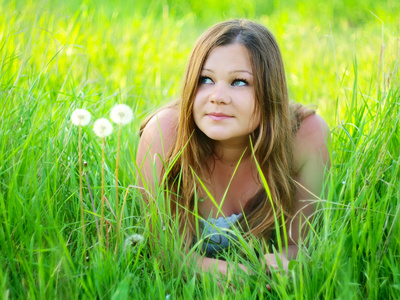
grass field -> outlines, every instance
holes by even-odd
[[[5,299],[145,298],[153,299],[197,298],[348,299],[400,299],[400,96],[398,71],[400,64],[400,1],[380,1],[260,1],[163,0],[157,1],[36,1],[0,0],[0,298]],[[181,78],[189,52],[200,33],[218,21],[236,17],[252,19],[265,25],[275,34],[283,53],[291,99],[307,104],[315,103],[332,130],[332,164],[328,195],[321,199],[318,214],[322,221],[309,236],[309,245],[301,253],[289,276],[268,275],[249,248],[247,258],[232,254],[228,259],[246,264],[256,274],[251,276],[234,269],[231,278],[217,279],[206,274],[199,274],[185,263],[177,237],[160,230],[159,242],[162,246],[150,251],[148,242],[124,250],[123,240],[135,233],[142,234],[147,242],[153,239],[148,230],[148,216],[140,208],[140,191],[128,186],[137,184],[138,173],[135,163],[139,124],[149,112],[179,96]],[[115,181],[117,133],[106,139],[105,192],[110,204],[106,209],[109,249],[99,244],[89,191],[93,196],[98,216],[100,207],[101,171],[101,140],[93,133],[92,124],[82,128],[83,158],[88,164],[84,183],[85,233],[83,237],[80,216],[78,130],[70,121],[71,112],[78,108],[87,108],[95,119],[109,116],[110,109],[117,103],[127,103],[134,111],[133,122],[122,128],[119,170],[119,192],[120,204],[128,190],[122,219],[119,250],[115,254],[116,237],[115,202]],[[264,286],[272,283],[273,290],[269,293]],[[156,199],[163,203],[161,192]]]

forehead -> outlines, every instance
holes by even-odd
[[[223,46],[218,46],[211,51],[206,59],[202,69],[209,69],[222,68],[226,70],[243,70],[248,72],[252,72],[252,67],[250,55],[248,49],[243,45],[239,43],[225,45]]]

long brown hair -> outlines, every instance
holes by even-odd
[[[210,171],[203,163],[214,153],[213,141],[197,128],[193,116],[193,103],[196,95],[203,66],[210,52],[216,47],[239,43],[246,47],[250,55],[254,77],[254,84],[256,104],[256,113],[260,114],[260,125],[250,136],[253,146],[255,158],[258,162],[269,186],[275,211],[278,216],[282,213],[287,216],[292,215],[292,201],[295,189],[293,178],[295,174],[292,149],[293,145],[293,137],[303,117],[313,112],[299,105],[289,105],[288,93],[283,62],[279,48],[275,39],[268,29],[261,25],[247,20],[229,20],[215,25],[202,34],[195,44],[188,61],[183,81],[183,86],[180,100],[176,104],[179,111],[179,120],[175,145],[167,158],[168,172],[164,171],[166,188],[169,192],[172,206],[171,213],[179,218],[179,225],[185,241],[190,244],[195,233],[195,219],[194,214],[195,204],[196,174],[200,178],[207,178]],[[249,202],[245,209],[245,217],[240,222],[242,227],[246,232],[259,238],[267,238],[271,230],[275,225],[275,221],[271,203],[260,183],[261,189]]]

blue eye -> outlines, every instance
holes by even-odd
[[[243,79],[235,79],[232,83],[231,85],[234,86],[247,86],[248,84],[247,80]]]
[[[211,79],[211,78],[205,76],[201,76],[199,80],[199,84],[212,84],[213,82]]]

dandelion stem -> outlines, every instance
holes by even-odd
[[[82,130],[82,126],[79,126],[79,142],[78,140],[79,148],[79,172],[80,192],[80,197],[81,215],[82,229],[83,235],[83,239],[85,245],[85,225],[84,218],[83,199],[83,193],[82,174],[82,155],[81,142]]]
[[[104,173],[105,155],[105,137],[103,137],[102,142],[102,160],[101,187],[101,212],[100,231],[100,238],[101,240],[103,236],[104,212]]]
[[[117,224],[116,229],[116,244],[115,253],[118,253],[119,239],[119,231],[120,227],[119,218],[119,211],[118,192],[118,172],[119,160],[120,146],[121,128],[122,128],[121,124],[119,125],[118,138],[117,150],[116,167],[116,173],[115,177],[116,183],[115,181],[116,187],[116,220]]]
[[[86,171],[85,175],[87,182],[88,189],[91,200],[92,205],[94,214],[95,220],[96,225],[97,233],[100,234],[99,228],[98,217],[97,219],[97,214],[93,197],[90,186],[89,179],[87,172]]]

